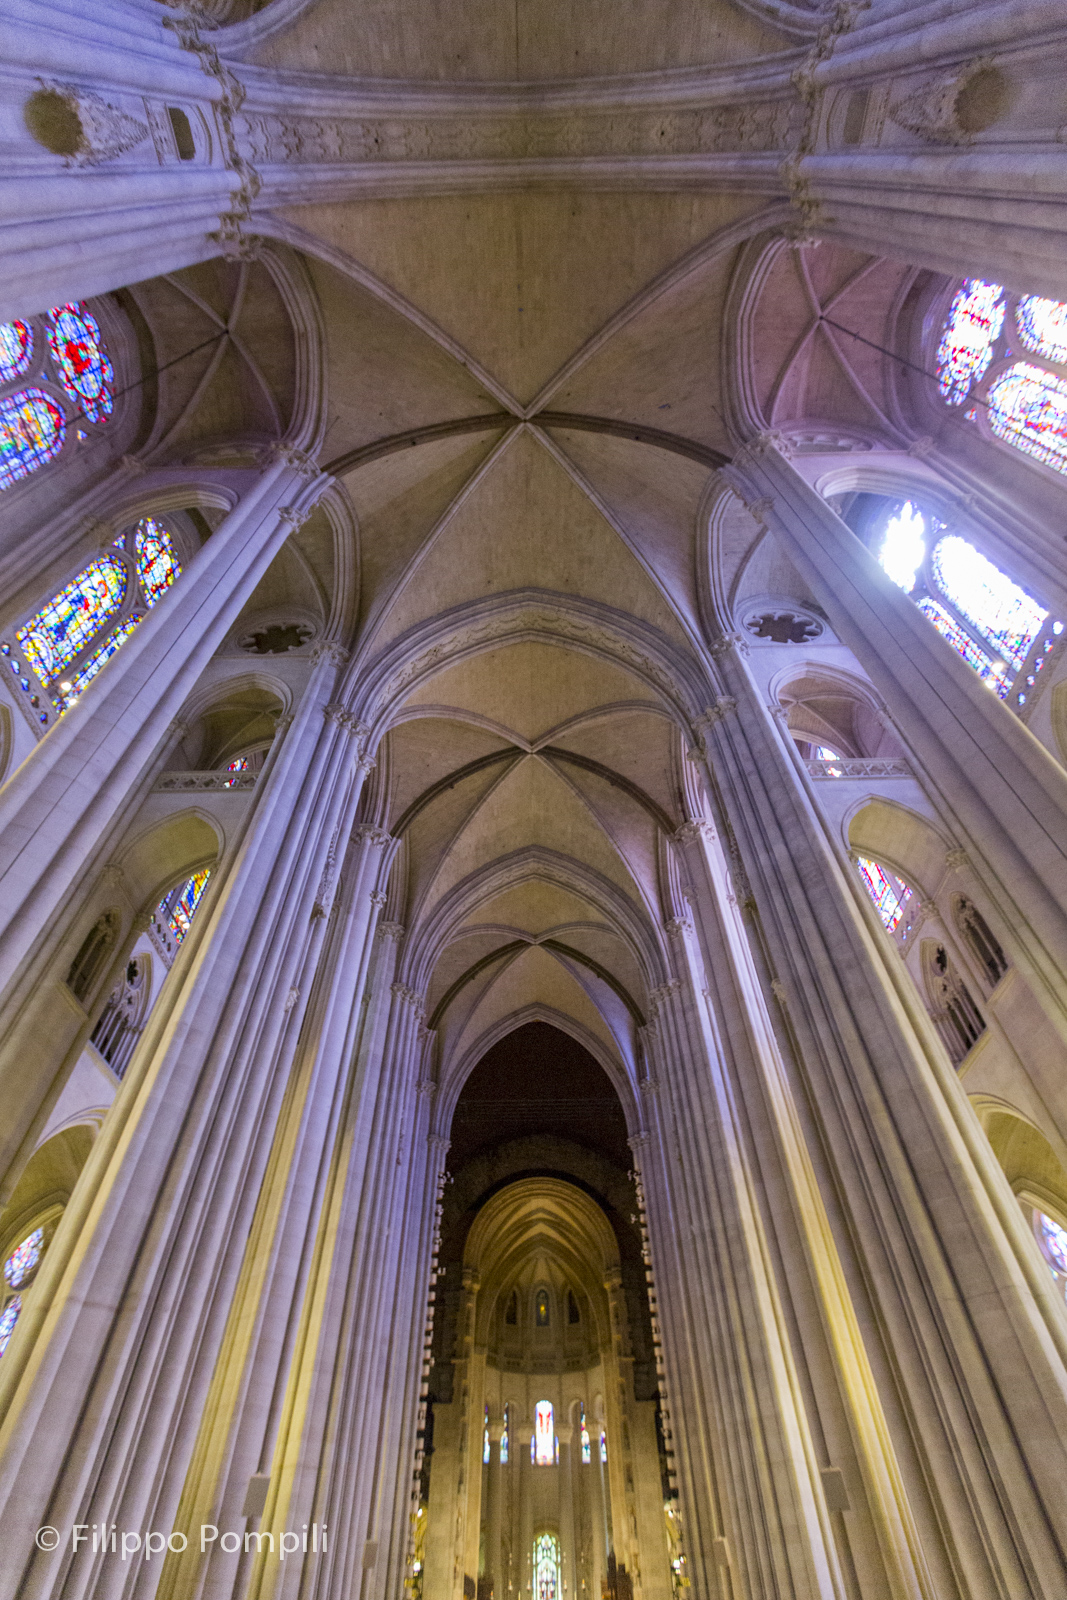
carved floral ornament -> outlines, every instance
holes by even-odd
[[[900,127],[932,143],[954,145],[972,144],[975,135],[992,126],[1006,111],[1010,98],[1010,87],[1007,79],[990,57],[973,60],[949,71],[930,74],[906,95],[890,106],[889,117]]]
[[[148,125],[95,94],[70,83],[38,79],[39,87],[24,104],[24,117],[28,130],[37,142],[52,153],[63,157],[67,166],[94,166],[113,160],[142,143],[149,135]]]

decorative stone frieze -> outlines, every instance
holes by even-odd
[[[40,87],[27,101],[24,108],[24,119],[33,137],[51,152],[61,156],[68,167],[97,166],[116,159],[148,138],[149,128],[146,124],[95,94],[70,83],[37,79]]]
[[[153,786],[154,792],[173,793],[196,792],[210,792],[214,793],[248,791],[255,787],[258,775],[255,771],[233,772],[224,769],[215,769],[207,771],[194,771],[164,772],[156,780]]]

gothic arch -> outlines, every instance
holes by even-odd
[[[129,841],[115,859],[131,904],[138,909],[151,909],[168,889],[206,867],[213,867],[224,851],[226,841],[217,818],[196,807],[188,807],[161,822],[151,824]]]

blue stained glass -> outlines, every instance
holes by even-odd
[[[1017,310],[1017,320],[1021,339],[1026,348],[1051,361],[1059,363],[1067,362],[1067,304],[1035,296],[1027,296],[1020,300]]]
[[[905,882],[887,871],[877,861],[859,856],[857,863],[860,874],[882,921],[888,932],[894,932],[899,924],[905,908],[912,895],[912,890]]]
[[[59,454],[65,437],[65,424],[62,410],[55,400],[42,390],[30,387],[0,401],[0,489],[6,488],[40,468]]]
[[[957,405],[964,401],[971,387],[986,371],[992,358],[993,346],[1001,330],[1005,309],[1002,286],[978,280],[968,280],[956,293],[938,345],[936,363],[940,390],[947,403]]]
[[[77,701],[87,685],[142,621],[141,615],[133,614],[124,620],[120,625],[69,680],[65,679],[60,686],[64,710],[68,709]]]
[[[15,637],[44,683],[55,677],[84,650],[100,627],[121,608],[126,596],[127,576],[124,566],[113,556],[105,555],[83,570],[18,631]]]
[[[22,1302],[20,1296],[15,1296],[8,1302],[0,1316],[0,1356],[5,1352],[21,1310]]]
[[[44,1235],[44,1228],[38,1228],[25,1238],[10,1255],[3,1268],[4,1277],[9,1285],[14,1288],[19,1288],[36,1268],[41,1258]]]
[[[52,308],[49,344],[57,365],[60,381],[66,392],[92,422],[100,423],[110,416],[113,406],[113,370],[97,321],[82,304],[66,304]]]
[[[176,943],[180,944],[188,933],[192,918],[198,907],[210,876],[210,869],[203,869],[184,883],[174,888],[165,896],[158,909],[158,917],[166,922]]]
[[[147,604],[152,607],[181,574],[182,569],[176,555],[172,541],[166,529],[152,517],[145,517],[138,525],[135,536],[135,549],[138,578]]]
[[[33,353],[33,332],[31,326],[21,321],[0,324],[0,382],[5,383],[13,380],[24,374],[31,364]]]
[[[951,535],[940,540],[933,553],[931,567],[938,585],[957,609],[997,648],[1010,658],[1015,670],[1019,671],[1048,613],[972,545],[959,536]]]
[[[1016,364],[998,376],[990,386],[988,398],[988,415],[992,431],[1009,443],[1059,472],[1067,472],[1067,382],[1032,364],[1023,362]]]
[[[489,1463],[491,1451],[488,1421],[488,1405],[485,1406],[485,1417],[483,1443],[483,1463]]]
[[[1040,1242],[1055,1271],[1067,1275],[1067,1231],[1045,1214],[1039,1212],[1037,1217]]]
[[[504,1465],[508,1464],[509,1438],[507,1422],[507,1409],[505,1409],[505,1425],[502,1434],[500,1444],[500,1462]]]
[[[1003,699],[1011,686],[1007,667],[1004,662],[994,660],[980,648],[962,626],[934,599],[927,597],[918,602],[918,607],[959,654],[976,672]]]

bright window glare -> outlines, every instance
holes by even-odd
[[[924,559],[926,550],[925,542],[926,524],[922,513],[909,501],[892,517],[887,525],[878,558],[887,575],[908,594],[914,587],[918,571]]]

